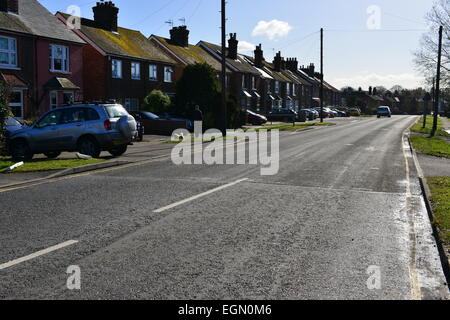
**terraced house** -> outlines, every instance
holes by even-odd
[[[119,9],[113,2],[98,2],[93,8],[94,20],[80,18],[80,29],[72,30],[87,43],[83,50],[83,56],[85,67],[83,77],[85,85],[85,100],[109,100],[113,99],[122,104],[130,111],[135,111],[139,109],[148,93],[155,89],[160,90],[170,96],[175,95],[175,79],[177,72],[177,64],[175,60],[157,47],[154,43],[146,38],[140,31],[123,28],[118,26],[118,19]],[[58,11],[57,16],[65,24],[71,17]]]
[[[83,98],[83,57],[82,53],[85,43],[82,39],[72,32],[36,0],[0,0],[0,78],[8,83],[11,90],[10,106],[15,116],[20,119],[36,117],[51,109]]]
[[[230,38],[228,41],[228,46],[226,54],[226,65],[232,72],[229,82],[228,90],[230,94],[238,103],[241,108],[248,109],[252,109],[257,111],[261,110],[264,93],[261,89],[261,83],[263,79],[260,72],[251,64],[245,56],[238,53],[238,42],[236,33],[230,34]],[[221,46],[203,41],[201,41],[197,44],[218,61],[221,61],[222,51]]]

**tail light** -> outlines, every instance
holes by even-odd
[[[104,121],[104,126],[107,131],[113,130],[112,129],[111,121],[109,119]]]

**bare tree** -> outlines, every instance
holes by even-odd
[[[431,84],[432,78],[435,77],[437,65],[438,43],[438,30],[440,26],[444,26],[444,31],[442,53],[442,69],[441,71],[442,87],[450,87],[450,2],[447,0],[435,0],[432,10],[425,16],[430,30],[422,36],[420,43],[421,47],[415,54],[414,62],[418,71],[425,75],[428,84]]]

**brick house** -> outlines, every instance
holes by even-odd
[[[111,1],[107,2],[98,2],[93,8],[94,20],[80,18],[81,28],[72,30],[88,44],[83,48],[83,57],[85,65],[85,71],[83,75],[85,86],[85,100],[98,101],[115,100],[123,105],[130,111],[138,111],[145,97],[154,89],[160,90],[170,96],[175,95],[175,80],[177,72],[176,61],[166,54],[150,41],[139,31],[118,27],[118,17],[119,9]],[[66,22],[70,16],[59,11],[56,15],[62,22]]]
[[[232,73],[229,82],[229,93],[237,102],[240,107],[244,109],[252,109],[259,112],[262,108],[263,104],[264,90],[262,90],[262,83],[264,79],[261,74],[248,60],[244,55],[238,54],[238,42],[236,34],[230,34],[230,38],[228,41],[228,46],[226,54],[226,64]],[[222,53],[221,46],[203,41],[199,41],[198,45],[218,61],[221,61]]]
[[[20,119],[36,117],[52,108],[83,98],[83,80],[82,73],[83,69],[82,48],[86,43],[72,32],[36,0],[0,0],[0,78],[8,83],[11,90],[10,106],[15,116]]]

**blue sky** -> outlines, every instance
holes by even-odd
[[[359,86],[382,85],[388,87],[397,84],[407,87],[415,87],[421,85],[422,78],[414,70],[412,52],[418,48],[420,37],[426,27],[424,16],[431,8],[434,0],[241,0],[227,0],[228,21],[227,32],[236,32],[244,50],[256,44],[262,43],[266,59],[271,61],[274,51],[281,51],[284,57],[297,57],[301,64],[315,63],[319,67],[320,41],[318,32],[322,26],[325,30],[325,75],[327,80],[339,88],[345,85]],[[137,29],[148,36],[152,34],[168,36],[169,26],[164,22],[172,19],[176,25],[182,24],[178,19],[185,18],[190,32],[190,42],[196,44],[200,39],[216,43],[220,43],[220,0],[115,0],[114,3],[120,8],[119,23],[122,27]],[[40,0],[51,12],[64,11],[71,5],[79,5],[83,17],[92,17],[92,7],[96,1],[80,0]],[[381,29],[373,30],[368,28],[368,21],[376,26]]]

